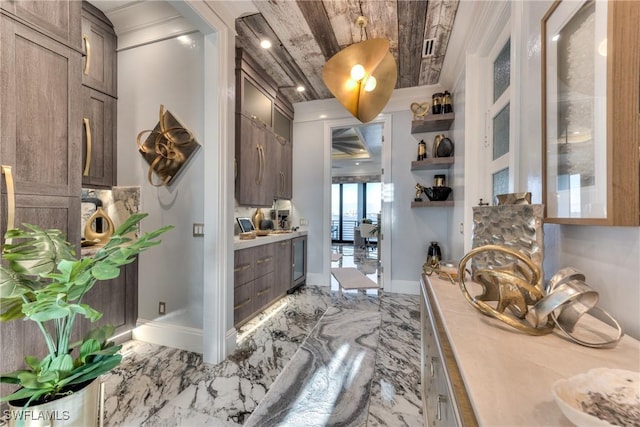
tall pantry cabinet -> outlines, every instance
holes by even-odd
[[[0,232],[3,238],[7,228],[26,223],[36,224],[43,228],[58,228],[64,231],[71,242],[77,242],[77,252],[80,248],[81,147],[82,99],[81,3],[76,1],[0,1],[0,164],[2,168],[2,179],[0,183]],[[0,323],[0,345],[3,349],[0,361],[0,371],[6,372],[23,366],[23,356],[47,354],[43,340],[35,337],[40,333],[31,322]],[[0,392],[3,396],[7,390],[3,387]]]
[[[80,169],[82,108],[81,95],[81,74],[82,54],[80,50],[80,3],[71,1],[24,2],[4,1],[0,5],[0,160],[2,167],[0,230],[3,237],[9,221],[16,226],[26,222],[46,228],[61,228],[72,242],[80,242],[80,205],[81,183]]]

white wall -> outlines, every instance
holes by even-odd
[[[192,223],[203,223],[204,149],[200,149],[175,181],[168,187],[154,187],[147,182],[148,164],[138,152],[136,144],[136,135],[143,130],[152,129],[157,124],[160,104],[164,105],[183,125],[193,132],[197,141],[202,145],[204,124],[203,109],[203,35],[194,32],[191,44],[185,44],[173,38],[118,52],[118,185],[141,185],[141,210],[150,214],[142,224],[142,231],[148,231],[169,223],[177,227],[165,236],[161,245],[141,255],[139,278],[139,318],[149,320],[158,318],[158,301],[166,301],[167,313],[184,310],[184,316],[170,317],[171,323],[202,328],[203,274],[203,239],[192,235]]]
[[[391,245],[391,260],[386,265],[391,267],[391,283],[385,283],[385,292],[419,293],[418,281],[429,243],[434,240],[439,242],[445,257],[450,254],[452,245],[449,241],[453,208],[410,208],[411,202],[415,196],[416,181],[431,187],[435,171],[411,172],[410,165],[417,155],[417,144],[422,137],[430,145],[437,133],[411,135],[411,124],[412,116],[409,107],[412,102],[423,102],[431,99],[432,93],[443,89],[438,86],[430,86],[396,90],[382,113],[391,115],[391,160],[390,183],[392,188],[391,215],[391,241],[382,243]],[[330,229],[330,189],[325,175],[330,173],[330,149],[325,144],[325,122],[352,117],[334,99],[294,104],[295,116],[293,136],[294,226],[301,217],[308,220],[309,244],[308,283],[329,286],[329,279],[323,266],[328,258]],[[385,176],[390,172],[385,169]]]

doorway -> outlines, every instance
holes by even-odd
[[[377,283],[382,289],[391,272],[385,266],[385,261],[390,259],[390,248],[385,247],[383,240],[390,241],[390,216],[385,211],[390,209],[390,203],[384,201],[385,187],[389,188],[389,183],[385,181],[385,170],[390,177],[390,155],[384,142],[390,140],[391,126],[390,116],[381,115],[374,121],[364,124],[354,119],[339,120],[325,123],[325,138],[330,169],[326,171],[326,184],[330,189],[331,198],[326,208],[330,215],[329,227],[326,231],[326,250],[333,255],[327,266],[328,277],[330,268],[341,267],[355,267]]]

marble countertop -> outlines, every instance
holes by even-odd
[[[433,297],[432,306],[440,316],[477,419],[480,425],[495,426],[524,426],[539,425],[572,426],[571,422],[564,416],[554,400],[551,391],[552,384],[558,379],[566,378],[601,367],[640,371],[640,342],[625,335],[615,348],[607,349],[588,348],[569,341],[557,327],[552,334],[541,336],[532,336],[519,332],[496,319],[483,315],[465,300],[458,285],[430,276],[424,285],[429,287]],[[590,322],[587,315],[580,322]],[[472,295],[480,294],[473,289]],[[596,325],[602,323],[591,319]]]
[[[296,237],[304,236],[309,233],[305,230],[299,230],[299,231],[274,234],[270,234],[265,236],[258,236],[254,239],[245,240],[241,240],[238,235],[234,236],[234,250],[238,250],[262,245],[295,238]]]

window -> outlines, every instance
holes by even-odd
[[[335,242],[353,242],[354,238],[354,228],[358,226],[362,218],[366,218],[371,219],[373,223],[377,223],[378,215],[381,211],[381,201],[382,197],[381,192],[382,186],[380,182],[365,182],[363,183],[336,183],[332,184],[332,201],[331,210],[332,214],[331,227],[331,239]]]
[[[486,161],[485,180],[491,188],[486,188],[486,194],[491,194],[494,203],[498,194],[508,193],[513,187],[512,171],[510,167],[510,161],[512,149],[511,114],[511,71],[512,67],[511,60],[511,40],[508,33],[504,33],[498,40],[488,57],[492,70],[489,74],[491,81],[489,86],[491,95],[486,98],[490,100],[488,107],[486,120],[487,126],[485,139],[486,155]]]

